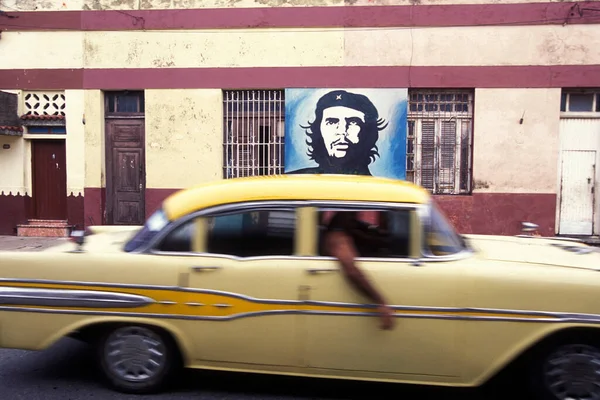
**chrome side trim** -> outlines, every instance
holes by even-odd
[[[223,303],[217,303],[212,305],[217,308],[229,308],[233,306],[231,304]]]
[[[335,261],[335,257],[325,256],[296,256],[292,255],[286,256],[263,256],[241,257],[230,255],[207,253],[183,252],[170,252],[156,251],[152,250],[150,254],[164,256],[187,257],[192,257],[214,259],[223,259],[241,262],[262,260],[281,261]],[[363,257],[357,257],[356,260],[360,262],[394,263],[411,263],[415,261],[415,259],[407,258],[385,258]],[[471,254],[466,254],[461,257],[456,257],[445,259],[422,258],[421,261],[426,262],[433,262],[455,260],[460,258],[464,258]]]
[[[185,305],[193,307],[198,307],[205,306],[205,304],[194,302],[189,302],[185,303]]]
[[[290,315],[297,314],[337,316],[358,316],[375,317],[378,313],[361,312],[320,311],[308,310],[278,310],[242,313],[228,316],[206,316],[184,315],[149,313],[133,313],[100,311],[68,310],[57,310],[38,308],[22,308],[4,307],[0,306],[0,311],[21,312],[29,312],[59,314],[93,315],[114,316],[119,316],[141,318],[158,318],[188,320],[227,321],[250,317],[254,317],[276,315]],[[580,323],[600,325],[600,315],[593,318],[578,317],[577,314],[566,314],[562,316],[533,318],[521,317],[482,316],[458,315],[405,314],[400,313],[396,313],[395,318],[419,319],[457,320],[478,321],[507,322],[552,323]]]
[[[9,305],[55,306],[60,307],[114,308],[135,308],[145,306],[156,302],[152,299],[144,296],[130,294],[83,290],[55,289],[22,288],[16,287],[0,287],[0,304]]]
[[[220,254],[185,252],[167,252],[151,250],[149,254],[162,256],[183,257],[191,257],[215,259],[223,259],[241,262],[248,261],[266,260],[289,261],[335,261],[335,258],[328,256],[264,256],[242,257]],[[475,253],[467,249],[448,256],[431,256],[425,255],[421,258],[417,259],[411,258],[385,258],[363,257],[357,257],[356,260],[360,262],[395,263],[411,264],[417,261],[425,263],[456,261],[470,257]]]
[[[554,240],[558,240],[562,241],[573,242],[584,243],[583,240],[576,238],[565,237],[555,236],[549,237],[551,236],[535,236],[524,234],[517,234],[519,235],[515,235],[515,237],[531,239],[537,239]]]
[[[0,284],[4,283],[23,284],[57,285],[79,286],[84,287],[98,287],[115,288],[138,289],[172,290],[175,291],[185,289],[177,286],[157,285],[133,284],[127,284],[108,282],[73,281],[67,280],[34,279],[24,279],[4,278],[0,278]]]
[[[58,310],[12,306],[80,307],[95,308],[130,308],[141,307],[151,304],[177,304],[171,301],[157,301],[146,296],[93,290],[30,288],[0,285],[0,309],[7,311],[21,311],[75,313],[89,313],[115,316],[115,312],[104,311]],[[396,317],[411,318],[419,318],[477,320],[567,322],[600,323],[600,314],[569,313],[533,310],[522,310],[487,308],[390,305],[396,312]],[[215,295],[239,299],[254,303],[284,306],[334,307],[348,309],[364,309],[373,310],[376,306],[372,304],[366,304],[309,300],[290,300],[262,299],[236,293],[216,290],[183,288],[168,286],[138,285],[40,280],[19,280],[0,278],[0,283],[12,283],[57,284],[77,286],[92,286],[115,289],[144,289],[176,291]],[[164,314],[149,314],[136,312],[116,314],[127,316],[145,316],[166,318],[219,319],[231,319],[252,316],[277,314],[354,315],[374,315],[375,312],[310,310],[295,309],[289,310],[274,310],[234,314],[230,316],[192,316]],[[226,308],[233,307],[228,302],[211,304],[215,307]],[[198,302],[188,302],[184,305],[195,307],[206,306]],[[468,315],[470,314],[489,314],[487,315]]]
[[[212,294],[225,296],[262,304],[299,304],[303,302],[299,300],[289,300],[261,299],[252,297],[236,293],[217,290],[205,289],[199,289],[173,286],[151,285],[120,284],[116,283],[103,283],[91,282],[42,280],[28,279],[23,280],[19,279],[0,278],[0,284],[4,282],[9,282],[13,284],[48,284],[90,287],[114,288],[123,289],[139,289],[160,290],[193,293]],[[60,290],[73,291],[70,289],[56,289]],[[106,292],[97,292],[101,294]],[[1,289],[5,286],[0,286]]]
[[[596,248],[592,248],[591,246],[586,247],[582,246],[571,246],[561,243],[552,243],[551,245],[555,247],[561,248],[561,249],[572,252],[576,254],[588,254],[598,250]]]

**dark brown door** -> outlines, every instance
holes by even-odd
[[[33,191],[32,195],[33,199],[33,215],[35,219],[67,220],[67,215],[66,161],[65,140],[32,140],[32,166],[33,172],[32,177]]]
[[[108,119],[106,129],[107,141],[106,155],[107,177],[106,200],[107,224],[125,224],[134,225],[143,224],[145,217],[145,164],[144,141],[144,119]]]

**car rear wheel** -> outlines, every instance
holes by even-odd
[[[101,338],[98,344],[98,355],[102,371],[112,386],[119,391],[129,393],[151,393],[160,390],[167,383],[178,365],[178,353],[174,344],[168,335],[152,327],[128,325],[115,327],[108,330]]]
[[[545,400],[583,400],[600,399],[600,347],[592,342],[571,342],[553,346],[544,351],[534,364],[532,374],[534,391],[538,398]]]

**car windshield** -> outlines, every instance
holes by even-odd
[[[424,232],[424,248],[426,255],[441,256],[454,254],[465,250],[467,246],[464,240],[455,230],[435,204],[431,203],[427,207],[423,209],[421,216],[423,222]]]
[[[135,236],[126,243],[124,250],[127,252],[131,252],[136,250],[153,238],[161,230],[170,222],[162,209],[160,209],[152,214],[148,219],[141,230],[137,232]]]

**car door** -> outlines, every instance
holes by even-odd
[[[371,220],[386,220],[387,241],[384,249],[359,248],[359,252],[368,256],[357,259],[357,264],[396,311],[395,328],[389,331],[380,330],[380,321],[369,306],[370,300],[358,292],[348,281],[340,269],[337,260],[320,255],[306,261],[306,272],[303,283],[310,288],[309,295],[312,312],[306,319],[306,357],[308,365],[313,368],[347,371],[350,375],[362,370],[361,376],[367,376],[371,373],[410,375],[411,381],[421,375],[424,381],[446,381],[459,374],[458,360],[462,358],[461,347],[457,345],[459,322],[448,312],[460,302],[459,284],[462,271],[460,262],[432,262],[425,260],[417,261],[422,236],[417,212],[410,208],[380,210],[374,209]],[[317,212],[322,213],[336,208],[321,207]],[[316,246],[318,251],[323,254],[322,246]],[[314,219],[323,221],[320,216]]]
[[[160,241],[158,252],[166,257],[176,257],[180,265],[180,286],[186,291],[185,304],[189,320],[185,328],[188,335],[194,339],[193,359],[196,364],[208,365],[214,362],[216,366],[230,363],[282,366],[300,366],[300,351],[298,334],[301,315],[296,312],[298,304],[298,289],[303,271],[298,263],[291,262],[291,255],[295,253],[296,213],[295,208],[262,206],[254,208],[227,208],[221,212],[189,218],[177,226]]]

